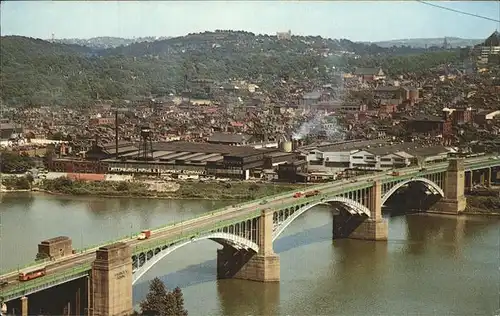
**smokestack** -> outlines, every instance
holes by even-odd
[[[118,111],[116,108],[115,113],[115,157],[118,161],[119,158],[118,149]]]

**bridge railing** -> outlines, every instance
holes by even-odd
[[[197,221],[201,219],[211,217],[215,215],[220,215],[239,210],[253,205],[258,206],[262,201],[266,200],[270,201],[280,199],[291,195],[298,190],[293,190],[284,192],[277,194],[267,196],[253,200],[232,205],[221,208],[203,213],[199,216],[184,220],[175,221],[152,229],[154,231],[160,231],[181,224],[185,225],[191,222]],[[316,186],[311,186],[307,189],[316,189],[319,187],[327,187],[332,185],[332,183]]]
[[[29,268],[40,265],[42,268],[47,262],[48,264],[51,260],[48,258],[45,259],[37,260],[21,266],[21,265],[17,267],[8,269],[9,270],[0,271],[0,275],[10,274],[14,272],[18,272],[23,270]]]
[[[466,169],[469,168],[479,168],[484,167],[499,166],[500,164],[500,159],[496,158],[493,156],[491,157],[489,157],[488,160],[484,161],[480,161],[468,163],[466,163]]]
[[[181,231],[181,233],[174,237],[161,240],[153,240],[148,242],[142,243],[138,245],[133,248],[133,254],[143,253],[156,248],[162,247],[168,244],[175,244],[179,242],[185,241],[186,239],[195,238],[201,234],[205,234],[218,229],[222,229],[222,228],[255,218],[260,216],[262,210],[260,209],[247,214],[243,217],[235,219],[232,219],[220,222],[215,225],[208,228],[204,227],[204,228],[191,229],[187,228],[185,231]]]
[[[306,204],[313,202],[317,202],[317,201],[322,199],[326,199],[330,197],[340,195],[354,190],[358,190],[368,188],[372,186],[372,183],[362,182],[361,183],[353,184],[343,187],[339,187],[338,190],[335,190],[326,194],[320,194],[310,197],[299,198],[288,203],[282,203],[278,209],[282,209],[301,205]]]
[[[448,163],[444,164],[441,168],[441,163],[436,164],[428,166],[429,170],[421,171],[416,172],[408,174],[403,174],[399,176],[391,176],[383,177],[382,182],[390,182],[402,180],[405,180],[412,177],[421,177],[439,172],[446,172]],[[483,161],[471,162],[465,164],[465,169],[489,167],[496,165],[500,165],[500,160],[494,159],[490,159],[494,157],[485,156]]]
[[[76,253],[84,253],[90,251],[95,251],[101,247],[112,244],[117,242],[124,241],[131,239],[134,235],[135,234],[128,234],[118,239],[109,240],[105,242],[103,242],[85,247],[80,249],[76,250]]]
[[[91,269],[91,264],[80,264],[73,267],[62,272],[51,274],[28,281],[21,282],[11,287],[6,290],[0,290],[0,297],[4,297],[4,300],[9,300],[29,293],[38,289],[41,289],[56,285],[66,281],[87,275],[89,270]]]
[[[163,240],[155,240],[143,243],[134,247],[133,253],[135,254],[151,250],[152,249],[165,246],[167,244],[174,244],[199,235],[200,234],[205,233],[232,225],[251,219],[255,218],[260,216],[262,210],[267,209],[266,204],[263,205],[254,211],[240,218],[232,219],[220,222],[216,225],[208,228],[206,227],[195,229],[190,229],[188,227],[174,238]],[[295,200],[289,203],[283,203],[279,205],[280,209],[315,202],[323,198],[327,198],[332,195],[323,194]],[[370,186],[370,183],[361,183],[357,185],[350,185],[349,187],[341,188],[331,193],[336,194],[336,195],[355,190],[366,188]]]

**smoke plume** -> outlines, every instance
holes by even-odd
[[[298,130],[292,134],[292,139],[299,140],[303,139],[308,136],[313,136],[321,134],[326,135],[326,138],[333,141],[338,140],[343,140],[345,135],[342,128],[335,117],[329,117],[328,121],[325,120],[326,116],[321,113],[317,113],[310,119],[306,122],[302,123]]]

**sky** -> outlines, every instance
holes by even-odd
[[[274,1],[248,1],[107,1],[103,2],[93,1],[2,1],[0,15],[1,35],[18,35],[46,39],[50,39],[53,33],[55,38],[88,38],[102,36],[122,37],[126,38],[150,36],[180,36],[192,33],[222,29],[243,30],[261,34],[274,34],[278,31],[289,31],[298,35],[318,35],[331,38],[345,38],[355,41],[377,41],[410,38],[439,38],[447,36],[466,38],[486,38],[496,29],[500,31],[500,23],[468,16],[433,7],[416,1]],[[440,1],[433,3],[450,8],[500,20],[500,1]]]

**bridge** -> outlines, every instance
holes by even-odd
[[[293,221],[316,205],[331,205],[338,210],[333,222],[333,238],[351,238],[369,240],[387,240],[388,229],[387,222],[381,215],[382,206],[398,189],[413,183],[422,183],[431,192],[442,197],[435,206],[445,213],[458,214],[466,208],[465,187],[470,186],[475,179],[489,185],[493,180],[498,182],[500,171],[500,159],[496,157],[485,156],[467,159],[452,159],[446,162],[429,165],[424,169],[417,167],[399,169],[395,172],[382,172],[309,187],[308,190],[319,190],[317,195],[297,198],[293,197],[294,192],[283,193],[213,211],[187,221],[170,224],[153,230],[150,239],[138,240],[137,236],[130,236],[91,248],[72,252],[71,239],[56,238],[44,246],[51,259],[34,262],[29,268],[46,268],[46,275],[29,281],[18,281],[18,270],[2,273],[0,280],[9,282],[0,290],[0,295],[8,304],[19,304],[22,316],[31,313],[28,303],[28,296],[77,280],[84,280],[83,290],[79,288],[72,307],[68,306],[67,310],[74,310],[73,314],[104,315],[125,315],[132,311],[132,286],[152,267],[175,250],[200,240],[209,239],[218,243],[223,247],[217,251],[217,275],[218,279],[233,278],[265,282],[280,282],[280,260],[273,250],[273,243]]]

